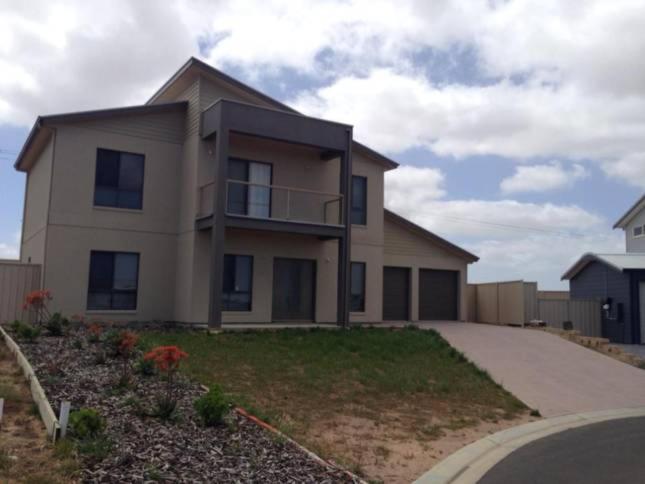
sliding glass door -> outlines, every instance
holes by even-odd
[[[228,189],[227,212],[231,214],[235,214],[266,218],[271,217],[271,194],[272,164],[252,161],[230,158],[228,167],[229,177]]]

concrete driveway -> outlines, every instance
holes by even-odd
[[[537,409],[546,417],[599,410],[645,406],[645,371],[626,364],[543,331],[472,323],[438,322],[419,325],[434,329],[478,366],[488,371],[494,380],[501,384],[531,408]]]

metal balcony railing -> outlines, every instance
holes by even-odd
[[[228,180],[226,186],[226,211],[227,215],[246,217],[330,225],[343,225],[342,214],[343,198],[342,194],[317,191],[299,188],[260,184],[236,180]],[[215,182],[210,182],[198,188],[197,218],[205,217],[212,214],[213,202],[216,186]]]

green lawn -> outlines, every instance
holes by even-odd
[[[145,333],[143,341],[147,346],[176,344],[190,354],[183,370],[205,385],[219,384],[240,403],[295,436],[306,436],[308,427],[315,421],[343,412],[348,412],[375,419],[381,418],[384,410],[397,409],[422,415],[429,410],[436,416],[445,415],[440,426],[435,425],[434,431],[472,424],[482,420],[512,418],[526,410],[523,404],[491,380],[489,376],[468,361],[436,332],[411,328],[400,330],[365,328],[347,330],[295,330],[210,333],[200,332]]]

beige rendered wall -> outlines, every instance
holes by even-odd
[[[47,262],[44,268],[44,285],[53,291],[54,299],[52,307],[65,313],[83,314],[100,319],[155,320],[172,320],[174,315],[179,189],[178,178],[183,145],[146,137],[128,135],[113,131],[109,124],[105,126],[94,124],[90,128],[84,125],[59,125],[56,129],[56,152],[54,162],[50,212],[46,246]],[[138,252],[140,256],[139,287],[136,311],[86,311],[90,250],[123,251]],[[96,154],[98,147],[144,154],[143,210],[129,210],[93,206]],[[181,123],[172,123],[175,113],[169,115],[169,124],[183,130]],[[125,122],[133,122],[131,116]]]
[[[137,320],[141,321],[164,320],[171,320],[173,315],[176,244],[176,236],[172,234],[158,234],[144,232],[51,225],[49,229],[47,244],[48,257],[46,268],[46,285],[53,293],[52,309],[68,314],[82,314],[89,318],[105,320]],[[90,250],[138,252],[140,256],[137,307],[136,311],[87,311],[86,306],[89,272]]]
[[[411,320],[418,321],[419,295],[419,269],[433,269],[454,270],[459,272],[459,320],[465,320],[467,313],[467,265],[465,261],[457,257],[450,252],[428,241],[386,218],[384,228],[385,241],[384,254],[384,266],[411,267]]]
[[[50,191],[53,155],[54,151],[54,138],[52,135],[27,176],[20,257],[22,262],[42,264],[45,258],[45,245],[50,197]]]
[[[384,195],[384,169],[381,165],[369,160],[357,153],[353,153],[352,166],[352,174],[367,177],[367,222],[366,226],[352,225],[351,232],[351,261],[356,262],[366,262],[366,290],[365,313],[350,313],[351,322],[377,322],[382,320],[383,262],[384,227],[383,205]]]
[[[320,241],[317,237],[264,231],[253,231],[227,228],[225,254],[253,255],[253,283],[252,310],[248,312],[223,312],[223,322],[253,322],[266,323],[272,320],[273,259],[277,257],[312,259],[316,261],[316,295],[315,320],[320,323],[336,321],[336,288],[338,256],[337,241]],[[195,255],[197,262],[195,271],[194,298],[194,313],[190,322],[205,322],[208,318],[208,300],[210,253],[210,231],[198,232]]]

